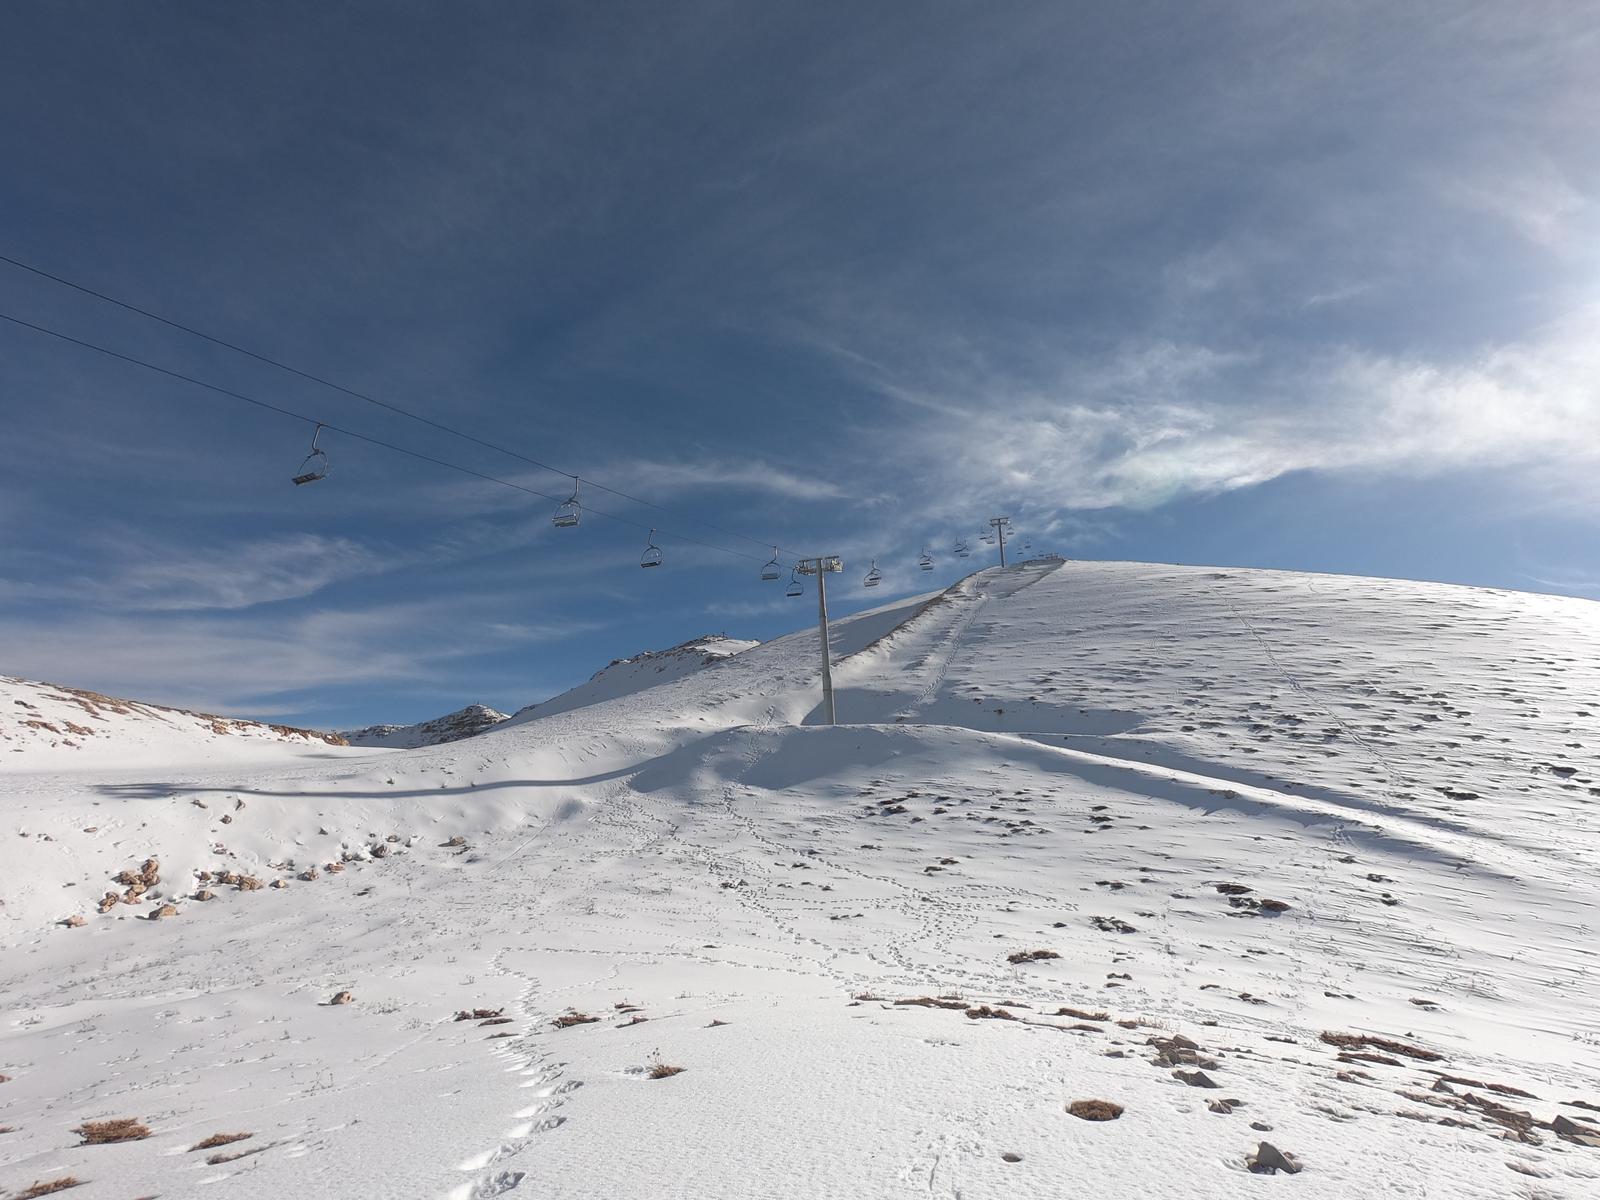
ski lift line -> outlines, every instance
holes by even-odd
[[[237,391],[95,344],[0,311],[0,319],[10,323],[245,403],[249,405],[421,461],[546,500],[561,503],[567,498],[541,491],[303,414]],[[725,554],[760,563],[764,561],[760,556],[733,549],[669,530],[657,530],[667,536]],[[642,523],[612,512],[586,506],[586,512],[639,529],[649,528]]]
[[[541,469],[576,480],[580,473],[564,470],[391,403],[291,365],[139,306],[0,253],[0,261],[56,283],[311,382],[424,424],[440,431],[506,455]],[[663,505],[612,488],[584,476],[591,487],[622,499],[661,511],[668,511]],[[770,545],[761,539],[708,522],[691,518],[690,523],[761,546]]]

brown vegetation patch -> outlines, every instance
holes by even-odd
[[[1059,959],[1060,955],[1055,951],[1044,949],[1037,949],[1029,951],[1021,951],[1010,954],[1007,958],[1008,963],[1017,964],[1055,959]]]
[[[69,1174],[52,1180],[36,1182],[28,1188],[16,1194],[18,1200],[32,1200],[80,1186],[84,1182]]]
[[[569,1012],[553,1018],[552,1023],[555,1027],[563,1029],[589,1023],[597,1023],[601,1018],[578,1012]]]
[[[470,1010],[459,1010],[453,1019],[458,1022],[473,1020],[486,1020],[502,1016],[504,1009],[475,1008]]]
[[[137,1118],[120,1118],[100,1121],[85,1122],[72,1130],[81,1136],[83,1145],[110,1144],[145,1139],[153,1132]]]
[[[965,1001],[924,996],[912,998],[899,999],[893,1002],[897,1006],[915,1006],[955,1010],[965,1010],[968,1006]]]
[[[1016,1015],[1001,1008],[991,1007],[987,1005],[979,1005],[965,1010],[965,1015],[970,1019],[986,1019],[1017,1020]]]
[[[231,1153],[221,1153],[208,1156],[205,1161],[209,1165],[219,1165],[234,1161],[263,1152],[271,1147],[270,1143]]]
[[[683,1072],[685,1068],[674,1066],[657,1061],[647,1071],[648,1078],[656,1080],[670,1077]]]
[[[212,1149],[251,1138],[254,1134],[249,1132],[234,1132],[232,1133],[218,1133],[210,1136],[191,1147],[189,1152]]]
[[[1084,1010],[1062,1005],[1056,1012],[1054,1016],[1071,1017],[1086,1021],[1110,1021],[1109,1013]]]

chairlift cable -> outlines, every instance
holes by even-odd
[[[248,395],[49,328],[0,311],[1,320],[210,391],[268,411],[425,462],[550,501],[563,502],[563,497],[551,494],[306,415]],[[733,549],[684,534],[659,530],[668,536],[718,552],[760,563],[765,561],[759,556]],[[590,507],[587,512],[640,529],[649,528],[642,523],[612,512]]]
[[[35,275],[291,374],[484,447],[553,473],[576,479],[577,473],[560,469],[511,449],[447,425],[402,407],[293,366],[281,360],[249,349],[128,301],[123,300],[1,253],[0,261]],[[585,477],[590,486],[630,502],[647,506],[663,512],[670,511],[664,506],[605,485]],[[761,539],[696,518],[687,518],[688,522],[762,546],[770,545]]]

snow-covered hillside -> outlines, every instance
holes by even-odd
[[[515,724],[538,719],[618,698],[684,678],[760,644],[713,633],[699,637],[660,651],[647,651],[630,657],[614,660],[584,683],[547,700],[522,708],[509,719]]]
[[[208,714],[117,698],[67,686],[0,675],[0,771],[45,766],[128,764],[168,760],[176,756],[183,762],[281,760],[346,744],[339,735]]]
[[[1235,1197],[1264,1187],[1310,1197],[1590,1197],[1600,1192],[1599,907],[1600,607],[1583,601],[1454,587],[1268,572],[1073,562],[985,571],[936,596],[910,598],[835,624],[840,727],[818,727],[814,631],[802,631],[642,689],[628,687],[444,746],[271,767],[170,762],[80,773],[66,756],[0,778],[1,982],[0,1189],[74,1176],[83,1195],[552,1197]],[[74,1126],[137,1117],[149,1138],[83,1146]],[[1301,1172],[1258,1179],[1281,1151]]]
[[[477,735],[508,719],[508,715],[481,704],[473,704],[444,716],[410,725],[385,724],[341,732],[340,736],[352,746],[412,749],[448,743]]]

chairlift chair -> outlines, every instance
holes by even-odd
[[[786,596],[792,598],[797,598],[803,595],[804,589],[796,571],[792,569],[790,582],[786,590]]]
[[[878,586],[881,581],[881,575],[876,566],[875,558],[871,563],[869,571],[863,578],[863,586],[870,588]]]
[[[957,557],[964,558],[968,557],[970,553],[969,547],[964,540],[959,539],[954,543],[953,552]]]
[[[301,465],[297,473],[291,481],[297,486],[319,481],[327,476],[330,466],[326,453],[318,447],[318,441],[323,424],[319,423],[316,427],[310,452]]]
[[[574,489],[570,498],[558,506],[552,518],[553,526],[559,528],[568,528],[575,527],[579,524],[581,516],[581,505],[579,495],[581,486],[578,477],[574,476]]]
[[[764,581],[775,581],[781,577],[781,569],[777,557],[777,547],[774,547],[774,556],[770,561],[762,566],[759,578]]]
[[[934,560],[930,552],[925,549],[919,560],[919,568],[924,571],[932,571],[934,568]]]
[[[654,530],[652,527],[647,538],[647,546],[641,557],[640,564],[641,568],[647,568],[658,567],[662,562],[662,550],[654,544],[653,539]]]

